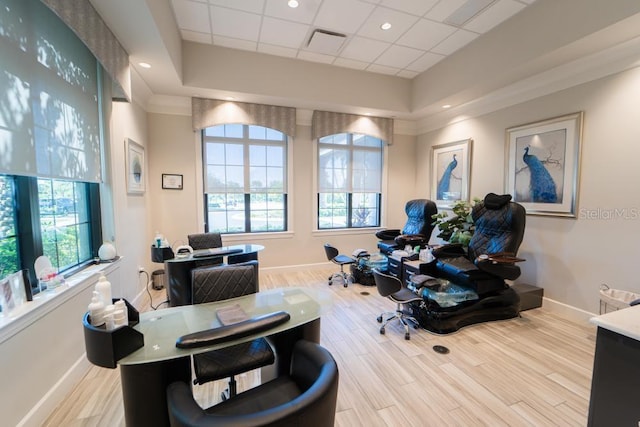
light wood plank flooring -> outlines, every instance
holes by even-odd
[[[380,335],[376,318],[381,311],[392,310],[395,304],[378,295],[375,288],[355,284],[347,288],[327,285],[326,279],[333,269],[319,269],[284,273],[260,272],[260,289],[291,286],[304,286],[328,289],[334,294],[334,307],[321,320],[321,343],[332,352],[341,371],[336,418],[336,426],[586,426],[595,340],[595,327],[570,322],[543,309],[524,311],[520,318],[471,326],[451,335],[437,335],[421,330],[412,330],[411,341],[406,341],[399,323],[387,327],[386,335]],[[44,426],[124,426],[123,409],[118,370],[93,367],[60,407],[48,419]],[[195,387],[196,398],[201,405],[216,404],[225,381]],[[259,372],[239,375],[239,390],[259,383]],[[443,345],[451,349],[449,354],[438,354],[431,349],[435,345]],[[163,300],[163,291],[154,291],[154,305]]]

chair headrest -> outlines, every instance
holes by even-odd
[[[496,210],[501,208],[511,201],[512,197],[510,194],[498,195],[494,193],[488,193],[484,199],[484,203],[487,208],[492,210]]]

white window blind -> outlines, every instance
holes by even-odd
[[[318,180],[319,192],[323,193],[328,192],[371,193],[381,193],[382,181],[381,177],[383,156],[381,140],[367,135],[341,133],[319,139],[319,173]]]
[[[97,61],[85,46],[65,24],[48,8],[36,0],[0,0],[0,58],[0,165],[0,173],[77,180],[87,182],[99,182],[101,175],[99,124]]]

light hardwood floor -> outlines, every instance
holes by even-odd
[[[321,321],[321,342],[336,358],[340,373],[336,426],[586,426],[595,340],[595,327],[570,322],[542,308],[523,312],[520,318],[471,326],[449,335],[437,335],[421,330],[412,330],[411,341],[406,341],[399,324],[387,327],[386,335],[380,335],[376,318],[382,311],[393,310],[394,303],[378,295],[375,288],[355,284],[347,288],[327,285],[326,279],[333,269],[319,269],[284,273],[260,272],[260,289],[291,286],[305,286],[329,289],[335,298],[333,308]],[[118,370],[93,367],[60,407],[48,419],[44,426],[124,426],[123,409]],[[215,404],[225,382],[195,386],[196,398],[201,405]],[[239,390],[259,382],[259,374],[254,372],[239,376]],[[435,345],[443,345],[451,349],[449,354],[438,354],[431,349]],[[163,291],[154,291],[154,305],[163,300]]]

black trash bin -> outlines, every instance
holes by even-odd
[[[166,284],[165,282],[166,280],[165,275],[165,271],[161,269],[162,270],[156,270],[152,272],[152,285],[153,289],[158,290],[164,289]]]

